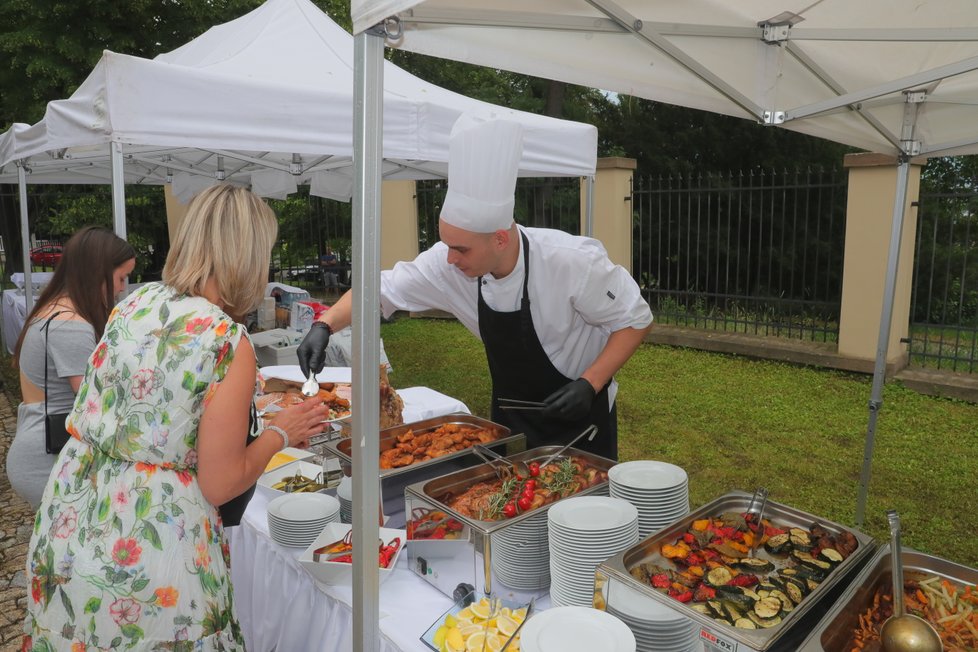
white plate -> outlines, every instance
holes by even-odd
[[[528,619],[523,627],[521,638],[521,649],[527,652],[591,652],[597,650],[604,652],[636,652],[636,642],[634,636],[625,624],[610,614],[587,607],[558,607],[542,611]]]
[[[688,475],[682,468],[665,462],[648,460],[638,460],[615,465],[608,471],[609,479],[613,482],[637,489],[652,490],[669,489],[688,482]]]
[[[279,378],[292,381],[303,382],[307,379],[302,375],[300,367],[297,365],[282,365],[261,367],[260,372],[264,378]],[[326,367],[316,376],[317,382],[352,383],[352,369],[349,367]]]
[[[268,507],[269,516],[284,521],[300,522],[307,521],[317,521],[321,519],[328,519],[339,513],[340,505],[338,499],[327,494],[285,494],[269,502]]]
[[[638,511],[633,505],[621,499],[599,496],[579,496],[560,501],[548,510],[548,521],[566,530],[583,532],[612,530],[623,527],[638,519]]]
[[[277,497],[286,493],[281,490],[272,488],[274,485],[289,477],[293,477],[298,473],[307,478],[314,480],[322,473],[322,468],[320,465],[300,460],[298,460],[278,467],[261,475],[258,480],[257,484],[271,497]]]

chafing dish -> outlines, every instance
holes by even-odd
[[[398,468],[380,469],[379,474],[384,514],[391,516],[390,527],[403,527],[404,491],[409,484],[468,467],[481,461],[468,448],[444,456]],[[521,433],[512,435],[509,428],[480,417],[464,413],[454,413],[396,426],[379,431],[379,449],[381,453],[394,447],[397,443],[397,437],[412,429],[418,435],[445,425],[454,424],[488,429],[495,434],[495,439],[484,445],[503,453],[512,453],[525,449],[525,436]],[[323,443],[324,456],[337,456],[345,474],[350,476],[352,468],[352,439],[344,438]]]
[[[879,548],[872,561],[868,562],[804,642],[800,652],[847,652],[853,647],[850,643],[854,632],[858,626],[858,619],[872,604],[873,597],[879,589],[884,589],[888,595],[892,593],[891,584],[891,547],[887,544]],[[967,567],[904,547],[902,553],[905,580],[922,579],[927,576],[937,576],[963,586],[978,584],[978,570]]]
[[[641,562],[651,562],[664,567],[673,567],[659,552],[661,544],[674,542],[685,533],[695,520],[716,517],[725,512],[745,513],[751,501],[751,494],[736,491],[721,496],[600,565],[596,572],[595,606],[604,608],[617,584],[621,584],[679,612],[697,623],[700,639],[708,650],[728,652],[794,651],[832,603],[829,595],[838,595],[870,557],[875,548],[874,540],[868,535],[794,508],[769,500],[765,512],[765,517],[781,526],[808,528],[816,522],[834,535],[848,529],[857,540],[858,548],[844,560],[775,627],[754,630],[738,629],[715,620],[637,580],[628,571]],[[774,559],[759,547],[756,556]]]
[[[405,490],[408,538],[408,562],[413,571],[448,596],[464,595],[469,590],[524,602],[547,593],[549,589],[549,573],[522,587],[507,586],[498,579],[493,560],[493,541],[523,529],[526,555],[549,554],[546,522],[548,509],[559,500],[509,519],[497,521],[482,521],[461,514],[449,508],[443,501],[450,495],[456,495],[474,484],[495,478],[493,467],[484,463],[467,469],[410,485]],[[539,461],[558,451],[561,446],[544,446],[507,456],[511,461]],[[572,448],[565,455],[580,457],[605,472],[617,463],[612,460]],[[608,482],[604,481],[573,495],[608,495]],[[431,528],[444,527],[443,537],[431,538]],[[527,529],[540,535],[526,536]]]

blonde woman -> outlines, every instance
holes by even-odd
[[[25,649],[153,649],[240,650],[244,646],[234,612],[223,529],[218,507],[250,489],[274,454],[286,446],[301,446],[320,429],[327,410],[312,400],[282,412],[275,425],[261,429],[252,416],[257,371],[253,347],[240,320],[260,302],[277,228],[274,215],[259,197],[244,189],[223,185],[206,189],[193,200],[173,242],[160,282],[145,286],[113,311],[81,384],[67,427],[73,438],[63,449],[45,489],[28,552],[28,612],[25,622]]]

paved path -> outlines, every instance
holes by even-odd
[[[5,470],[5,465],[0,463],[0,652],[10,652],[21,649],[22,627],[27,597],[25,573],[27,547],[29,542],[34,513],[28,504],[12,491]],[[7,451],[16,430],[16,407],[5,392],[0,389],[0,462],[5,460]]]

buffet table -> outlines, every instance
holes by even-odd
[[[352,586],[321,586],[302,568],[297,559],[303,549],[280,546],[269,537],[266,515],[268,498],[257,492],[239,526],[227,529],[231,553],[231,573],[235,598],[235,608],[244,633],[248,650],[252,652],[299,650],[306,652],[345,652],[353,649]],[[380,586],[380,610],[381,650],[385,652],[429,650],[419,639],[429,625],[452,605],[452,600],[418,577],[407,566],[407,555],[402,554],[390,578]]]

